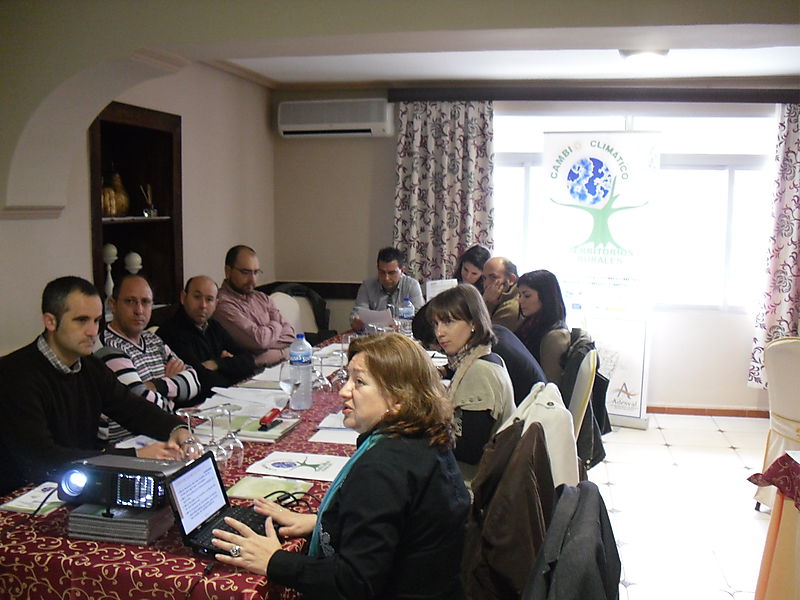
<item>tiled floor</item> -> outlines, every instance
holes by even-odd
[[[589,478],[599,486],[609,512],[622,562],[621,600],[745,600],[753,598],[770,514],[755,512],[755,486],[746,480],[749,475],[760,470],[769,419],[651,414],[649,430],[643,431],[617,427],[603,438],[607,456],[605,461],[589,472]]]

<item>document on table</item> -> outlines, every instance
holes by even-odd
[[[273,452],[266,457],[251,464],[247,469],[247,473],[297,479],[306,479],[326,481],[332,481],[348,461],[349,457],[292,452]]]
[[[201,410],[218,406],[228,406],[232,404],[238,405],[239,409],[233,412],[239,415],[262,416],[274,408],[283,408],[286,402],[287,396],[283,391],[235,387],[229,388],[215,387],[211,389],[216,394],[198,406]]]
[[[277,382],[280,378],[280,362],[278,364],[267,368],[253,376],[252,380],[259,381],[273,381]]]
[[[228,496],[241,498],[252,499],[263,497],[275,492],[305,493],[314,485],[310,482],[273,477],[260,477],[246,476],[240,480],[227,491]]]
[[[800,450],[791,450],[787,451],[787,453],[795,462],[800,463]]]
[[[318,431],[308,439],[312,442],[330,443],[351,445],[355,446],[358,435],[355,431],[346,427],[343,422],[344,417],[342,411],[327,415],[318,426]]]
[[[448,360],[446,355],[439,352],[433,351],[427,351],[432,360],[433,364],[437,367],[444,366],[448,364]]]
[[[140,449],[159,441],[146,435],[139,435],[119,442],[115,444],[115,447],[124,449],[131,448]]]
[[[358,315],[364,324],[365,326],[374,325],[378,327],[394,327],[394,321],[390,310],[386,309],[386,310],[377,311],[359,307],[358,310]]]
[[[0,508],[16,512],[33,513],[50,493],[51,494],[37,514],[46,515],[61,506],[64,503],[58,499],[57,490],[58,485],[53,482],[44,482],[35,488],[1,505]]]
[[[425,282],[425,297],[428,302],[435,296],[444,291],[458,285],[458,281],[455,279],[443,279],[439,280],[433,280]]]

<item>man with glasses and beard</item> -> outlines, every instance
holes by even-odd
[[[294,327],[286,321],[268,295],[255,289],[257,279],[262,273],[257,255],[251,247],[237,244],[228,251],[225,258],[225,279],[219,289],[217,307],[213,317],[224,327],[239,346],[253,354],[257,366],[271,366],[288,358],[288,347],[294,339],[295,333]]]

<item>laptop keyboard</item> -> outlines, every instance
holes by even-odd
[[[252,507],[235,505],[230,507],[225,514],[247,525],[256,533],[260,535],[265,535],[264,524],[265,526],[266,517],[255,512]],[[203,548],[214,549],[215,552],[221,552],[210,542],[213,538],[213,530],[218,529],[229,532],[238,534],[238,532],[220,519],[218,522],[210,524],[195,538],[196,543]]]

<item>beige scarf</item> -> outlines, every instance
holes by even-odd
[[[448,398],[453,399],[460,384],[465,374],[474,363],[478,359],[491,353],[492,349],[491,344],[477,345],[464,354],[459,353],[456,357],[457,363],[455,366],[455,373],[448,388]]]

